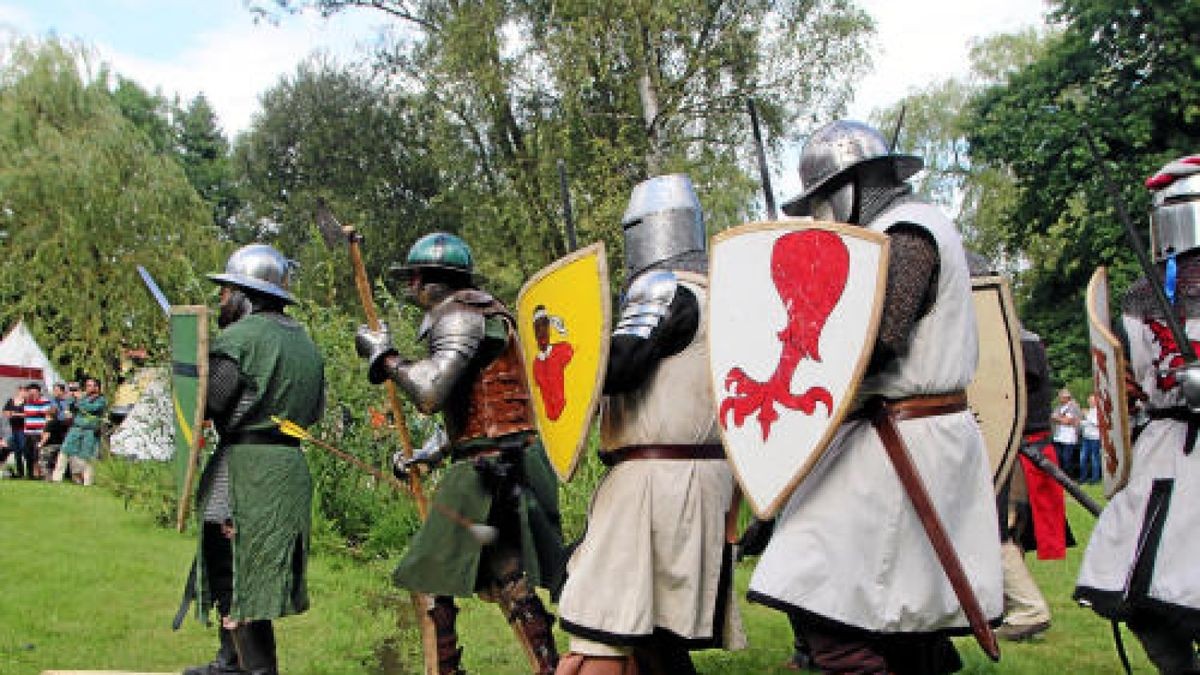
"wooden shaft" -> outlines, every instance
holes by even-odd
[[[957,555],[905,444],[897,428],[887,403],[880,403],[872,418],[872,422],[880,437],[883,446],[920,520],[928,538],[969,622],[973,635],[985,653],[994,661],[999,661],[1000,653],[999,646]]]
[[[373,330],[379,330],[381,326],[376,309],[370,284],[366,272],[357,237],[353,228],[346,225],[343,229],[347,236],[352,267],[356,286],[368,325]],[[400,438],[402,454],[407,460],[413,456],[413,446],[396,385],[393,381],[389,380],[384,383],[389,406],[393,414],[394,424]],[[409,472],[409,488],[416,501],[420,517],[424,520],[428,514],[428,502],[422,487],[420,477],[416,472]]]

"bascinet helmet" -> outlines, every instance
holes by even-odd
[[[1200,155],[1193,155],[1170,162],[1146,182],[1146,187],[1153,191],[1150,216],[1151,253],[1156,262],[1172,256],[1200,247]]]
[[[262,294],[283,300],[287,303],[295,303],[295,299],[288,290],[293,262],[271,246],[264,244],[250,244],[240,248],[229,257],[223,273],[207,275],[210,280],[223,285],[232,285],[244,290]]]
[[[683,174],[671,174],[648,179],[634,187],[628,206],[622,219],[626,266],[630,277],[657,262],[688,252],[702,252],[706,250],[706,236],[701,206],[689,178]]]
[[[923,161],[916,156],[893,154],[883,136],[875,129],[863,123],[851,120],[839,120],[826,125],[813,133],[803,148],[799,162],[799,174],[804,192],[783,205],[783,211],[790,216],[810,216],[813,197],[839,187],[843,180],[858,174],[889,169],[894,172],[896,184],[902,183],[923,168]]]
[[[442,232],[434,232],[421,237],[411,246],[403,264],[393,265],[390,269],[402,280],[406,280],[412,276],[414,272],[423,269],[430,269],[461,273],[468,278],[472,278],[474,270],[472,253],[465,241],[453,234]]]

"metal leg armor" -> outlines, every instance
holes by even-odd
[[[438,675],[466,675],[466,671],[460,667],[462,648],[458,646],[457,636],[455,626],[458,610],[451,596],[436,596],[432,607],[428,612],[435,629],[437,649]]]
[[[535,675],[553,675],[558,661],[558,656],[551,628],[555,619],[545,608],[540,599],[530,587],[523,573],[517,572],[502,579],[497,595],[499,604],[529,660]]]

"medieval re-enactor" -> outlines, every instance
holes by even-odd
[[[882,318],[867,374],[858,391],[862,400],[881,396],[891,402],[900,432],[988,619],[999,618],[1002,608],[1001,569],[994,495],[981,434],[963,393],[973,376],[977,359],[977,339],[967,263],[958,232],[940,210],[916,198],[905,180],[922,167],[919,158],[891,154],[879,132],[858,122],[837,121],[815,132],[802,151],[799,170],[805,192],[784,206],[786,214],[860,225],[889,235],[890,253]],[[837,673],[938,673],[956,671],[961,663],[948,635],[968,633],[966,619],[871,421],[853,413],[840,427],[825,456],[781,511],[774,533],[751,579],[749,599],[797,616],[818,670]]]
[[[653,178],[636,186],[623,219],[628,282],[620,319],[612,335],[601,412],[601,459],[610,468],[592,499],[586,533],[568,564],[568,578],[558,605],[563,627],[571,635],[570,654],[564,656],[558,672],[588,675],[629,672],[637,665],[646,673],[695,673],[687,650],[724,645],[726,628],[740,630],[730,592],[730,561],[725,554],[725,521],[735,486],[723,453],[709,383],[706,331],[707,275],[706,239],[701,209],[689,179],[681,174]]]
[[[1183,358],[1149,286],[1151,281],[1143,276],[1129,291],[1122,302],[1122,325],[1128,340],[1129,366],[1133,382],[1140,391],[1133,398],[1145,408],[1150,420],[1136,435],[1128,484],[1108,502],[1095,526],[1080,569],[1075,596],[1104,617],[1127,622],[1142,643],[1152,662],[1164,673],[1200,673],[1194,646],[1200,635],[1200,473],[1200,453],[1195,450],[1200,423],[1200,374],[1194,366],[1183,369]],[[1180,320],[1194,347],[1200,345],[1200,209],[1200,154],[1169,163],[1146,183],[1152,191],[1151,228],[1152,252],[1161,270],[1176,266],[1175,274],[1163,274]]]
[[[428,344],[428,357],[411,361],[398,356],[386,331],[359,330],[356,340],[359,353],[369,360],[369,380],[376,385],[390,378],[424,413],[442,412],[450,447],[416,460],[435,464],[444,452],[451,459],[433,498],[434,506],[393,575],[399,587],[436,596],[430,614],[436,630],[440,673],[461,673],[453,597],[469,597],[475,593],[498,603],[530,655],[536,673],[552,673],[558,658],[551,631],[553,620],[534,591],[535,585],[557,590],[564,558],[557,500],[557,484],[535,428],[529,390],[517,341],[514,317],[500,301],[473,286],[473,261],[467,244],[452,234],[432,233],[418,240],[410,249],[405,264],[396,268],[415,303],[427,311],[417,337]],[[448,513],[497,527],[499,539],[485,546]]]
[[[220,618],[220,648],[213,663],[186,670],[185,675],[245,674],[272,675],[278,672],[272,619],[306,611],[309,605],[306,587],[306,565],[309,546],[312,480],[298,441],[279,433],[273,415],[306,427],[318,421],[324,405],[323,358],[301,324],[284,314],[285,306],[295,301],[287,289],[291,262],[269,245],[255,244],[240,248],[229,259],[224,273],[208,275],[221,286],[218,325],[223,329],[210,344],[206,411],[221,439],[202,474],[197,493],[197,510],[203,521],[200,549],[184,600],[198,599],[202,614],[215,604]]]

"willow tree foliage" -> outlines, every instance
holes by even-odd
[[[481,268],[503,290],[512,291],[537,268],[566,250],[556,163],[563,159],[570,177],[581,242],[604,238],[620,256],[620,217],[632,185],[653,173],[683,171],[693,176],[714,230],[746,219],[755,189],[745,98],[755,96],[774,148],[843,110],[854,79],[868,63],[864,42],[872,27],[869,17],[847,0],[744,0],[714,3],[697,0],[636,0],[616,3],[593,0],[490,0],[413,2],[406,0],[268,0],[255,5],[263,13],[315,7],[328,14],[362,7],[394,19],[391,36],[378,51],[376,62],[400,86],[425,100],[431,113],[425,121],[439,170],[446,180],[438,200],[463,206],[459,219],[444,226],[463,234],[481,251]]]
[[[22,318],[62,369],[109,375],[122,346],[160,346],[166,325],[159,308],[150,301],[134,269],[138,263],[150,269],[173,301],[183,304],[208,300],[212,291],[201,275],[221,262],[209,214],[173,158],[160,153],[149,136],[123,114],[111,91],[106,70],[92,71],[92,61],[83,49],[52,41],[18,41],[7,45],[0,61],[0,232],[5,250],[5,264],[0,267],[0,324],[7,326]]]
[[[1109,265],[1117,294],[1137,275],[1131,251],[1101,177],[1098,162],[1105,162],[1143,235],[1148,196],[1141,183],[1168,159],[1196,152],[1200,144],[1200,68],[1194,37],[1200,33],[1200,16],[1193,3],[1121,0],[1058,0],[1052,3],[1051,17],[1061,25],[1063,37],[1038,58],[977,98],[967,125],[972,158],[1007,170],[1015,179],[1016,195],[1003,215],[1008,223],[1004,244],[1011,250],[1027,250],[1033,266],[1027,276],[1028,298],[1024,308],[1026,321],[1045,337],[1052,363],[1066,380],[1087,374],[1085,319],[1081,311],[1084,286],[1097,265]],[[1092,155],[1086,138],[1093,139],[1100,157]]]

